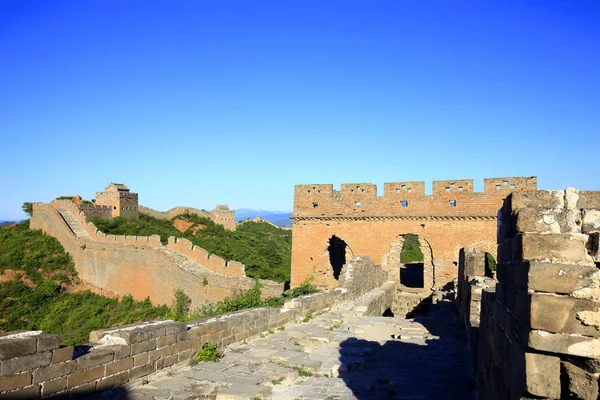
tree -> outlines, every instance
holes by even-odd
[[[22,210],[31,217],[32,215],[32,203],[30,202],[24,202],[22,206]]]

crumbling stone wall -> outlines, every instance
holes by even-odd
[[[377,264],[382,264],[384,257],[400,234],[413,233],[426,241],[431,247],[435,268],[433,280],[435,287],[441,287],[456,278],[459,249],[467,247],[476,247],[484,249],[495,255],[495,245],[497,212],[506,196],[514,191],[533,189],[537,188],[536,178],[496,178],[484,179],[484,193],[473,192],[473,180],[437,181],[433,183],[433,196],[425,195],[424,182],[406,182],[384,183],[384,195],[378,198],[376,186],[368,183],[354,184],[342,184],[339,191],[333,189],[333,185],[296,185],[294,199],[291,283],[293,287],[312,275],[317,286],[325,288],[335,287],[337,283],[333,275],[329,261],[328,240],[335,235],[346,242],[353,254],[369,256]]]
[[[133,236],[107,235],[97,230],[93,224],[88,222],[84,213],[76,214],[78,207],[67,200],[55,200],[51,204],[35,203],[30,224],[31,229],[40,229],[56,238],[73,258],[77,272],[82,279],[96,286],[121,295],[131,294],[135,299],[142,300],[149,296],[154,304],[172,304],[175,289],[182,289],[192,300],[192,308],[218,301],[239,291],[247,290],[253,286],[254,280],[245,276],[245,265],[235,261],[227,261],[214,255],[209,255],[204,249],[192,245],[188,240],[171,238],[166,246],[162,245],[158,234],[149,237]],[[262,290],[265,297],[281,295],[284,284],[265,280],[260,280],[263,286]],[[68,210],[75,218],[79,228],[84,231],[78,237],[56,209]]]
[[[370,300],[366,305],[365,313],[374,313],[377,306],[381,309],[383,301],[372,295],[372,291],[377,291],[385,278],[380,269],[367,258],[357,262],[354,268],[347,268],[345,285],[332,291],[300,297],[286,302],[283,308],[258,308],[190,322],[153,321],[90,332],[90,346],[85,352],[74,352],[73,346],[59,347],[60,339],[58,335],[51,335],[40,332],[24,332],[14,335],[0,336],[0,398],[17,399],[56,396],[60,398],[77,398],[121,386],[134,379],[188,360],[207,343],[219,346],[224,346],[279,327],[291,322],[299,322],[309,315],[325,310],[342,303],[347,304],[358,295]]]
[[[526,191],[510,194],[499,213],[497,283],[495,290],[489,289],[483,291],[478,361],[476,366],[480,397],[487,399],[516,399],[530,397],[556,399],[562,398],[593,399],[598,398],[598,385],[600,350],[600,277],[598,269],[598,232],[600,228],[600,192],[586,192],[569,189],[563,191]]]
[[[158,211],[151,208],[139,205],[139,212],[149,215],[155,218],[170,220],[178,215],[187,213],[200,215],[199,216],[211,219],[215,223],[223,225],[226,230],[236,230],[235,214],[235,210],[231,210],[225,205],[220,205],[210,212],[190,207],[175,207],[165,212]]]

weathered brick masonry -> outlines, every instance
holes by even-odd
[[[393,282],[386,282],[387,275],[368,258],[358,258],[344,268],[343,286],[329,292],[305,296],[286,302],[283,308],[263,308],[237,312],[219,317],[187,322],[153,321],[116,328],[91,332],[88,352],[74,352],[74,347],[59,347],[60,338],[56,335],[50,335],[39,332],[28,332],[0,337],[0,399],[16,399],[44,397],[57,395],[61,398],[78,398],[125,384],[134,379],[188,360],[206,343],[224,346],[290,323],[300,321],[310,314],[336,307],[346,308],[350,302],[363,311],[361,315],[381,315],[385,309],[390,307],[393,297]]]
[[[73,258],[77,272],[82,279],[96,286],[121,295],[131,294],[134,298],[142,300],[149,296],[154,304],[172,304],[175,289],[182,289],[192,300],[192,307],[221,300],[241,290],[247,290],[255,284],[253,279],[246,277],[244,264],[234,261],[226,261],[220,257],[214,255],[184,239],[169,238],[168,245],[162,245],[158,234],[151,237],[107,235],[97,230],[79,206],[67,200],[55,200],[51,204],[35,203],[30,224],[31,229],[40,229],[56,238]],[[283,292],[283,284],[262,280],[264,296],[277,296]]]
[[[482,298],[480,335],[476,367],[480,398],[495,399],[545,398],[550,399],[597,399],[600,355],[600,283],[598,243],[600,228],[600,192],[586,192],[569,189],[563,191],[525,191],[511,194],[506,200],[501,211],[498,232],[498,245],[497,284],[495,289],[484,289]]]
[[[473,192],[473,180],[434,181],[433,186],[433,196],[425,195],[424,182],[406,182],[384,183],[384,196],[378,198],[376,185],[367,183],[342,185],[339,191],[333,189],[333,185],[296,185],[294,200],[291,283],[293,287],[313,275],[316,285],[322,288],[330,288],[336,286],[328,251],[329,241],[333,235],[345,241],[353,255],[369,256],[377,265],[382,263],[402,234],[416,233],[430,245],[433,259],[433,277],[431,285],[440,287],[456,278],[459,249],[468,247],[479,248],[496,256],[496,243],[497,213],[507,195],[514,191],[537,189],[536,177],[522,178],[492,178],[484,180],[484,193]],[[390,279],[397,281],[398,268],[391,265],[382,265],[390,274]]]

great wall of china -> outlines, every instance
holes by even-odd
[[[425,196],[417,183],[386,184],[385,195],[377,198],[374,185],[362,184],[343,185],[339,193],[329,185],[297,185],[294,211],[292,280],[299,281],[313,271],[318,284],[330,290],[290,301],[281,309],[256,309],[188,323],[164,321],[94,332],[90,335],[91,353],[73,354],[73,348],[59,348],[57,335],[25,333],[0,338],[0,395],[10,399],[54,395],[86,396],[113,388],[125,398],[130,395],[184,398],[194,395],[289,399],[301,394],[314,398],[333,396],[358,399],[406,397],[416,398],[487,399],[597,399],[599,395],[600,323],[600,192],[535,190],[535,178],[498,178],[485,181],[485,193],[470,193],[471,181],[435,182],[433,196]],[[94,270],[93,255],[86,259],[88,244],[98,251],[127,252],[195,251],[186,243],[172,240],[164,247],[157,238],[111,237],[97,232],[85,219],[85,214],[67,200],[34,205],[33,229],[48,227],[68,237],[66,250],[78,254],[91,265],[90,278],[106,272]],[[401,234],[418,233],[421,247],[429,250],[423,265],[424,284],[421,290],[429,293],[429,315],[409,320],[377,317],[393,311],[401,287],[397,254],[401,247]],[[223,361],[198,367],[174,367],[188,359],[206,343],[233,346]],[[343,242],[344,265],[336,272],[328,254],[329,240],[335,236]],[[455,303],[468,335],[461,335],[452,310]],[[497,258],[496,274],[487,271],[486,252]],[[312,378],[292,372],[309,367]],[[251,369],[267,362],[267,372]],[[284,386],[273,385],[273,380],[286,381]],[[149,376],[143,385],[135,378]],[[407,196],[414,191],[420,194],[413,199]],[[163,274],[160,267],[149,273]],[[285,324],[285,331],[273,331]],[[470,353],[470,362],[461,358]],[[427,231],[436,226],[441,232]],[[317,246],[311,252],[307,243]]]
[[[171,304],[176,289],[180,289],[190,295],[193,308],[218,301],[237,292],[249,289],[254,283],[253,279],[246,277],[244,264],[231,260],[227,261],[193,244],[187,239],[170,237],[167,244],[163,245],[158,234],[147,237],[135,236],[107,235],[100,231],[89,221],[90,217],[110,218],[114,216],[137,217],[139,211],[159,218],[170,219],[182,213],[197,213],[224,225],[226,229],[235,229],[235,212],[224,206],[219,206],[210,213],[190,207],[177,207],[165,212],[160,212],[138,205],[138,194],[130,192],[126,185],[110,183],[105,192],[97,192],[95,205],[67,200],[54,200],[50,204],[34,203],[30,225],[31,229],[38,229],[58,239],[68,253],[73,257],[79,277],[88,283],[119,295],[130,294],[139,301],[149,297],[154,304]],[[283,290],[283,284],[261,279],[263,296],[279,296]]]

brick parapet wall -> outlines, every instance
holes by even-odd
[[[376,185],[370,184],[344,184],[339,191],[334,190],[332,185],[299,185],[295,187],[293,225],[291,286],[296,286],[312,275],[316,276],[315,282],[319,287],[332,288],[336,285],[328,255],[328,240],[334,235],[346,242],[353,254],[371,257],[376,264],[382,264],[400,235],[409,233],[416,234],[430,245],[433,263],[432,274],[427,274],[427,284],[439,289],[457,277],[458,252],[462,248],[473,247],[482,249],[496,257],[496,242],[497,214],[506,196],[512,192],[537,188],[536,177],[524,178],[492,178],[484,180],[485,191],[481,193],[472,192],[472,180],[438,181],[434,183],[433,196],[425,195],[424,182],[401,182],[384,184],[384,195],[378,198]],[[449,203],[455,200],[454,207]]]
[[[478,360],[476,365],[480,397],[488,399],[515,399],[524,397],[597,399],[598,395],[598,370],[596,366],[600,357],[600,273],[597,268],[598,256],[597,239],[600,226],[600,192],[586,192],[568,189],[564,191],[526,191],[512,194],[505,201],[499,217],[497,279],[495,291],[487,290],[483,292]]]
[[[139,205],[139,212],[149,215],[155,218],[169,220],[181,214],[197,214],[198,216],[210,219],[215,223],[223,225],[226,230],[236,230],[235,214],[235,210],[221,209],[218,207],[209,212],[191,207],[178,206],[164,212],[155,210],[151,208]]]
[[[40,229],[56,238],[73,258],[79,276],[84,280],[96,286],[121,295],[131,294],[135,299],[142,300],[149,296],[154,304],[171,304],[176,289],[182,289],[192,300],[193,307],[221,300],[240,291],[247,290],[254,285],[254,280],[239,273],[244,270],[243,264],[231,261],[227,263],[216,256],[211,256],[212,264],[205,264],[209,267],[220,266],[217,270],[228,274],[216,273],[203,265],[193,261],[203,261],[200,257],[191,259],[177,249],[177,240],[171,239],[172,245],[163,246],[158,235],[148,237],[109,235],[98,232],[94,225],[88,222],[83,214],[73,214],[90,235],[91,239],[80,238],[75,236],[55,208],[64,208],[73,212],[77,210],[76,205],[70,205],[65,202],[51,205],[40,203],[33,204],[33,213],[30,223],[31,229]],[[283,284],[261,279],[263,296],[267,297],[280,295],[283,290]],[[192,255],[202,254],[198,249],[191,248]],[[187,245],[190,241],[180,242],[179,246]]]
[[[424,182],[397,182],[384,184],[384,196],[378,197],[376,185],[369,183],[342,184],[339,191],[334,190],[331,184],[296,185],[294,199],[294,218],[333,216],[383,216],[428,217],[433,215],[446,217],[457,216],[495,216],[501,202],[509,194],[514,191],[537,189],[537,177],[509,177],[505,178],[489,178],[484,180],[484,193],[473,192],[473,180],[433,181],[433,196],[425,195]],[[450,206],[450,200],[456,200],[455,206]],[[403,207],[402,201],[408,203]]]
[[[376,286],[382,279],[360,279],[378,270],[369,260],[362,260],[348,275],[347,285],[328,292],[303,296],[286,302],[283,308],[260,308],[236,312],[222,316],[187,322],[161,321],[152,321],[90,332],[90,344],[85,352],[74,352],[74,347],[59,347],[59,335],[50,335],[39,332],[26,332],[11,336],[0,337],[0,397],[20,399],[53,396],[73,397],[108,390],[157,371],[188,360],[207,343],[224,346],[294,322],[299,322],[309,315],[324,311],[360,293],[370,300],[365,311],[374,315],[384,307],[386,293],[394,290],[383,290]],[[382,298],[370,295],[370,291],[376,291]],[[387,282],[387,286],[393,287],[393,282]]]
[[[124,235],[108,235],[97,229],[93,223],[88,221],[88,217],[78,204],[73,203],[69,200],[55,200],[49,204],[54,208],[59,209],[65,209],[75,216],[79,223],[86,231],[91,236],[92,240],[105,243],[120,243],[134,245],[142,245],[157,249],[165,247],[168,249],[183,255],[198,263],[205,268],[215,273],[235,277],[245,277],[245,265],[239,262],[231,260],[227,261],[219,256],[209,253],[204,249],[198,246],[193,245],[189,240],[182,238],[169,237],[167,245],[163,247],[159,235],[144,236]],[[36,207],[40,209],[42,203],[36,203]]]

